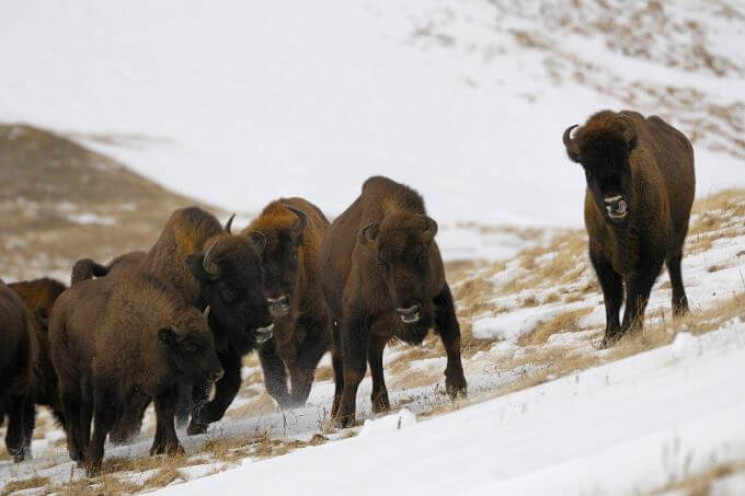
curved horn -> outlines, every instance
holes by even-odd
[[[427,216],[423,216],[426,224],[422,232],[422,242],[428,243],[432,241],[438,230],[438,225],[435,220]]]
[[[285,204],[283,206],[294,213],[300,220],[300,225],[298,228],[298,232],[303,232],[307,226],[309,221],[307,215],[302,211],[298,209],[291,206]]]
[[[225,231],[229,234],[231,234],[231,230],[233,221],[236,215],[234,212],[227,221],[225,225]]]
[[[220,274],[219,268],[216,263],[211,260],[212,252],[217,243],[213,243],[207,250],[204,255],[203,262],[203,267],[205,271],[213,278],[218,278]]]
[[[578,127],[578,125],[572,125],[565,130],[563,134],[563,143],[567,151],[570,155],[575,157],[579,155],[579,151],[577,142],[571,138],[571,134],[574,128]]]
[[[622,135],[625,142],[630,145],[634,145],[636,138],[636,130],[634,126],[633,122],[629,116],[621,114],[616,117],[617,121],[621,124]]]

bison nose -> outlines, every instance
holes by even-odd
[[[220,380],[224,375],[224,371],[221,366],[220,368],[214,371],[210,374],[210,378],[211,382],[216,382]]]
[[[619,220],[625,218],[628,213],[628,205],[626,199],[620,195],[613,196],[604,197],[604,202],[608,216],[613,220]]]
[[[283,316],[289,312],[290,308],[290,303],[291,301],[289,296],[285,295],[277,298],[267,298],[267,302],[269,306],[271,314],[276,317]]]
[[[420,320],[420,306],[417,304],[416,304],[403,308],[397,308],[397,312],[401,321],[407,324],[414,323]]]

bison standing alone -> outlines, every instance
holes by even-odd
[[[316,366],[324,353],[330,349],[332,344],[330,320],[321,287],[318,262],[321,243],[330,223],[316,206],[301,198],[289,198],[275,201],[269,204],[243,233],[249,236],[256,232],[262,233],[266,240],[266,246],[262,255],[262,265],[264,269],[264,289],[274,322],[274,337],[258,348],[267,390],[282,408],[303,405],[309,396]],[[288,393],[286,368],[290,376],[292,388]]]
[[[354,424],[357,391],[369,361],[373,383],[372,400],[373,412],[389,411],[390,405],[383,372],[383,352],[387,343],[395,337],[412,344],[420,344],[432,326],[440,336],[447,354],[446,387],[450,396],[465,395],[467,387],[461,364],[459,327],[450,290],[445,278],[443,263],[434,237],[437,231],[437,223],[427,216],[422,198],[414,190],[383,177],[372,177],[363,184],[361,196],[333,222],[324,240],[321,252],[321,268],[323,289],[333,318],[335,347],[342,352],[342,360],[334,359],[336,387],[332,416],[345,427]]]
[[[607,321],[604,344],[608,345],[633,328],[642,328],[644,311],[653,285],[660,272],[664,260],[668,268],[672,289],[672,305],[676,316],[687,312],[688,304],[681,273],[681,260],[695,189],[694,161],[691,143],[684,135],[655,115],[646,119],[638,113],[629,111],[619,112],[603,111],[594,115],[571,136],[573,125],[564,132],[563,141],[570,159],[581,164],[584,169],[587,183],[584,217],[589,237],[590,258],[603,290]],[[626,289],[626,303],[623,322],[619,323],[619,311],[624,299],[624,284]]]

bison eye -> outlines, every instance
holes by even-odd
[[[224,288],[220,291],[220,295],[223,301],[227,303],[231,303],[235,301],[237,298],[237,292],[234,290],[230,288]]]
[[[427,255],[425,251],[422,251],[417,257],[416,262],[418,265],[424,267],[427,263]]]
[[[188,353],[194,353],[198,350],[198,346],[196,344],[192,343],[188,342],[190,343],[185,343],[183,346],[183,350],[187,352]]]

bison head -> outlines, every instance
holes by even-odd
[[[160,350],[179,373],[195,378],[216,382],[223,376],[224,372],[216,352],[213,333],[209,330],[206,319],[200,312],[193,308],[189,308],[181,311],[176,317],[175,321],[172,325],[162,328],[158,332],[158,341]]]
[[[582,165],[585,173],[588,190],[600,210],[604,214],[606,221],[617,227],[624,227],[628,225],[631,212],[631,196],[632,175],[629,158],[637,143],[637,135],[632,121],[626,116],[608,113],[596,116],[584,127],[580,127],[572,138],[573,125],[566,129],[563,136],[563,141],[570,159]]]
[[[200,283],[202,294],[209,309],[209,322],[213,332],[225,338],[240,351],[244,352],[270,338],[273,327],[263,289],[263,277],[260,262],[260,254],[264,247],[265,242],[262,236],[249,237],[236,235],[223,234],[211,239],[205,252],[188,256],[187,263],[192,273]]]
[[[288,205],[284,205],[288,214],[275,220],[276,227],[267,233],[267,240],[266,247],[262,255],[262,262],[265,278],[264,287],[271,314],[276,318],[280,318],[289,314],[296,291],[300,275],[299,249],[303,239],[303,234],[308,224],[308,217],[304,212]],[[248,231],[249,236],[254,231]]]
[[[433,276],[433,240],[437,230],[437,223],[427,216],[404,211],[400,211],[387,216],[381,224],[373,223],[363,228],[359,233],[359,240],[373,252],[378,271],[387,286],[397,316],[404,324],[428,329],[432,322],[432,304],[430,292]]]

